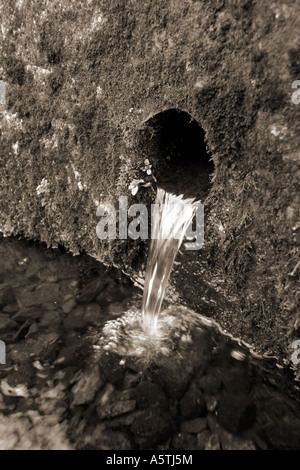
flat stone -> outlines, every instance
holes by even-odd
[[[73,397],[72,406],[77,405],[82,405],[91,402],[94,398],[96,393],[104,384],[97,365],[84,372],[83,372],[76,383],[72,389],[72,393]]]
[[[134,400],[120,400],[120,401],[109,403],[103,406],[99,405],[97,408],[97,413],[100,419],[111,418],[127,413],[128,413],[134,410],[136,406],[136,401]]]
[[[183,421],[180,426],[180,431],[190,433],[197,434],[207,428],[207,419],[204,417],[200,417],[195,419],[187,421]]]

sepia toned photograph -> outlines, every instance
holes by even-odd
[[[123,465],[141,469],[155,465],[199,467],[204,454],[212,457],[218,451],[300,451],[300,292],[299,288],[300,202],[300,3],[295,0],[0,0],[0,451],[98,450],[99,465]]]

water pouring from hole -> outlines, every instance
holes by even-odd
[[[156,331],[159,314],[172,267],[177,253],[187,229],[192,220],[198,203],[191,199],[183,199],[183,195],[176,196],[158,188],[156,199],[152,214],[152,231],[151,242],[146,271],[144,288],[142,306],[142,327],[147,331]]]

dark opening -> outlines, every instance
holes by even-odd
[[[149,159],[150,163],[153,164],[158,185],[168,191],[177,194],[183,194],[187,197],[194,197],[199,199],[203,202],[209,191],[211,185],[210,181],[210,177],[214,170],[214,165],[211,159],[211,155],[207,149],[205,139],[205,133],[196,120],[192,118],[189,114],[183,111],[175,109],[170,109],[156,115],[147,121],[141,135],[141,149],[144,157]]]

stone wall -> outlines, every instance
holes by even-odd
[[[297,257],[299,230],[297,185],[299,174],[299,126],[300,106],[292,102],[292,83],[300,77],[299,3],[295,1],[231,0],[170,0],[162,1],[144,0],[79,1],[9,0],[0,5],[2,28],[0,78],[6,82],[6,101],[1,106],[1,141],[0,224],[2,232],[43,241],[52,246],[62,245],[75,254],[83,251],[107,263],[117,265],[133,276],[144,268],[148,243],[129,240],[100,241],[96,234],[98,203],[116,202],[119,195],[128,195],[130,202],[151,202],[155,194],[150,187],[142,187],[134,197],[128,188],[134,179],[153,181],[143,170],[148,145],[141,137],[149,119],[165,110],[176,109],[187,112],[202,127],[214,165],[212,185],[205,201],[206,215],[205,250],[181,259],[175,270],[174,281],[185,302],[205,314],[213,315],[227,330],[253,344],[258,351],[274,353],[289,362],[292,340],[300,338],[300,318],[297,314],[299,264]],[[162,160],[150,150],[152,170],[159,184]]]

